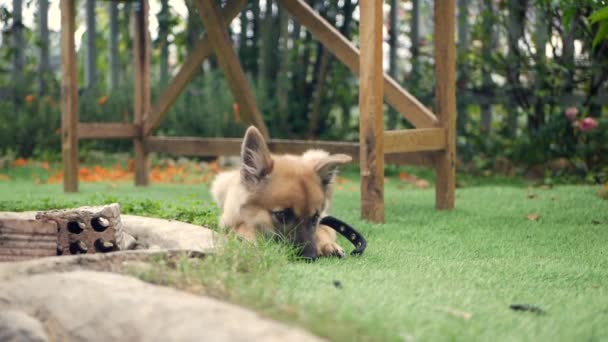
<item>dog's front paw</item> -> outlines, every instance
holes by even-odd
[[[330,242],[323,245],[318,248],[318,255],[322,257],[326,257],[335,256],[341,258],[345,256],[345,254],[344,250],[341,246],[334,242]]]

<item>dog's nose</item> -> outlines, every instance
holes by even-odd
[[[308,261],[313,261],[317,259],[316,247],[309,245],[311,244],[308,245],[307,245],[301,250],[300,255],[302,258],[307,260]]]

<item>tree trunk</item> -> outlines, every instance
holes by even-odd
[[[49,54],[49,40],[48,17],[48,11],[49,5],[48,0],[39,0],[39,25],[40,45],[39,78],[39,94],[42,95],[47,92],[47,80],[49,76],[50,67]]]
[[[252,4],[253,22],[252,29],[253,33],[251,51],[250,57],[252,61],[252,69],[251,71],[254,78],[258,78],[259,58],[259,53],[260,27],[260,11],[259,0],[253,0],[251,6]]]
[[[289,114],[289,93],[290,85],[288,73],[290,69],[290,50],[288,45],[289,41],[289,34],[288,30],[289,20],[289,14],[283,9],[279,8],[280,24],[280,39],[279,43],[280,55],[280,59],[279,70],[277,78],[277,96],[279,123],[280,131],[285,133],[289,132],[288,116]]]
[[[96,88],[97,80],[97,70],[96,59],[97,55],[96,46],[96,31],[95,8],[95,0],[86,0],[86,25],[87,29],[86,40],[86,52],[85,75],[85,82],[88,89],[92,89]]]
[[[457,129],[460,134],[466,135],[466,126],[468,118],[467,102],[468,102],[465,96],[468,86],[468,79],[469,73],[466,55],[469,50],[469,41],[470,29],[468,20],[469,14],[469,0],[458,0],[458,44],[457,49],[459,65],[458,70],[459,71],[457,85],[457,92],[463,95],[457,97],[458,101],[457,105],[458,109],[457,125]]]
[[[411,21],[410,37],[411,41],[411,65],[412,63],[411,78],[412,82],[417,82],[419,75],[419,64],[420,46],[419,48],[420,40],[419,34],[420,22],[420,0],[412,0]]]
[[[273,34],[273,25],[272,4],[272,0],[266,0],[266,4],[264,12],[264,18],[262,22],[260,45],[260,57],[259,62],[260,68],[258,76],[258,87],[259,91],[264,98],[269,95],[270,79],[271,55],[273,46],[272,42]]]
[[[123,19],[121,24],[120,22],[120,39],[122,43],[126,48],[126,50],[119,54],[120,62],[119,70],[120,69],[119,75],[121,73],[123,78],[122,80],[124,83],[129,84],[132,82],[132,72],[130,68],[133,59],[132,52],[132,44],[130,28],[131,12],[132,6],[130,2],[125,2],[123,9]]]
[[[562,35],[562,44],[563,48],[561,58],[561,65],[566,68],[567,72],[566,71],[565,79],[564,94],[571,94],[574,88],[574,72],[575,68],[574,55],[575,50],[574,46],[574,42],[576,37],[576,33],[578,29],[578,17],[580,14],[580,9],[578,9],[574,16],[573,14],[572,20],[569,26],[569,30],[565,32],[567,28],[564,26],[564,32]]]
[[[517,131],[517,126],[518,114],[517,105],[525,110],[529,107],[527,102],[528,100],[527,95],[520,82],[521,66],[521,56],[518,44],[523,35],[525,21],[524,21],[527,4],[527,0],[509,0],[508,6],[509,10],[508,37],[507,80],[511,88],[510,93],[511,101],[514,106],[510,109],[507,121],[509,134],[512,138],[516,137]]]
[[[116,2],[109,2],[108,7],[110,31],[109,48],[109,85],[111,91],[115,91],[118,89],[120,82],[119,78],[120,72],[119,47],[119,16],[118,8]]]
[[[13,43],[13,58],[12,81],[14,89],[14,99],[17,104],[23,101],[23,80],[22,73],[24,66],[24,43],[22,15],[22,0],[13,0],[13,23],[12,27]]]
[[[534,44],[536,49],[535,60],[535,84],[536,94],[534,97],[534,110],[528,118],[528,129],[531,131],[538,131],[545,122],[545,113],[544,109],[546,101],[546,98],[540,95],[546,86],[545,77],[547,72],[546,67],[546,45],[549,35],[547,20],[544,11],[545,10],[541,5],[536,8],[536,14]]]
[[[161,8],[160,12],[158,16],[158,29],[159,35],[158,39],[160,43],[160,48],[161,52],[160,57],[160,83],[163,87],[168,83],[169,77],[169,41],[168,43],[170,13],[168,0],[161,0]]]
[[[397,21],[398,19],[398,6],[399,2],[396,0],[390,0],[390,17],[389,22],[390,26],[389,31],[389,44],[390,48],[389,53],[389,73],[392,78],[397,80],[397,53],[398,45],[397,47],[398,27]],[[397,127],[398,118],[399,114],[394,108],[390,107],[388,113],[388,124],[387,122],[388,129],[396,129]]]
[[[319,133],[323,129],[322,125],[325,121],[326,114],[324,115],[328,110],[323,111],[323,101],[326,97],[327,85],[327,80],[331,73],[331,68],[334,58],[330,52],[326,48],[322,47],[318,59],[318,68],[316,72],[315,83],[313,101],[308,117],[309,118],[308,137],[312,139],[319,137]],[[351,0],[347,0],[342,8],[344,20],[339,30],[342,35],[349,39],[353,12],[355,8]],[[336,23],[337,9],[328,9],[328,13],[334,12],[332,16],[328,20],[332,23]]]
[[[495,48],[496,40],[496,32],[493,27],[494,23],[494,13],[493,0],[484,0],[484,5],[482,19],[483,38],[482,47],[482,56],[483,64],[481,72],[482,72],[482,86],[484,98],[488,99],[492,98],[493,92],[489,91],[493,88],[492,78],[491,80],[492,52]],[[487,133],[491,131],[492,113],[492,105],[489,101],[481,102],[480,108],[481,110],[481,131]]]
[[[249,20],[247,17],[248,10],[248,6],[246,5],[241,12],[239,16],[241,28],[240,29],[239,46],[238,51],[240,60],[243,66],[244,71],[246,72],[250,70],[247,55],[248,47],[247,45],[249,40],[248,36],[249,24]]]

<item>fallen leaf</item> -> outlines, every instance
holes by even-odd
[[[472,318],[472,313],[463,311],[456,309],[448,307],[443,307],[445,308],[438,308],[438,310],[442,311],[454,316],[461,318],[465,320],[468,320]]]
[[[539,219],[540,215],[536,213],[531,213],[526,216],[528,220],[533,221],[537,221]]]
[[[538,197],[538,195],[533,193],[529,193],[531,194],[527,194],[527,198],[529,199],[533,199]]]

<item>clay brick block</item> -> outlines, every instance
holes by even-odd
[[[55,210],[37,213],[36,218],[40,220],[47,220],[56,222],[58,227],[58,241],[57,254],[62,255],[93,253],[105,253],[115,251],[119,249],[119,244],[123,236],[119,205],[115,203],[106,206],[84,207],[73,209]]]
[[[57,223],[50,221],[13,218],[4,218],[0,216],[0,262],[5,261],[17,261],[49,256],[55,256],[57,253],[57,240],[58,236]]]

